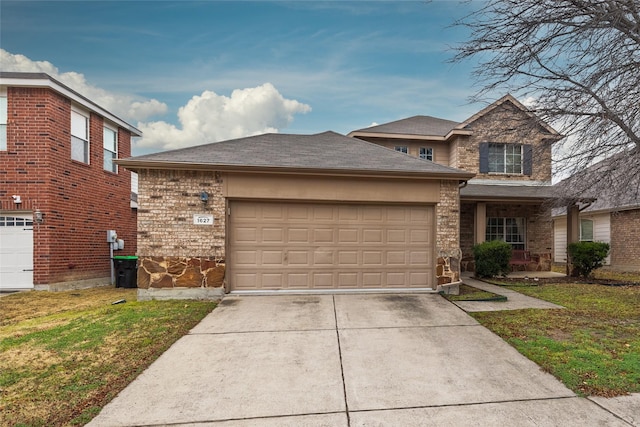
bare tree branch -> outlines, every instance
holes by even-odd
[[[455,24],[469,29],[471,33],[468,41],[459,47],[453,61],[477,60],[474,76],[480,85],[479,92],[471,98],[476,101],[510,92],[521,98],[532,99],[531,111],[568,137],[556,144],[554,164],[556,172],[564,176],[574,174],[603,159],[613,158],[605,163],[615,180],[610,189],[628,196],[629,190],[639,194],[637,182],[623,179],[625,175],[640,176],[640,0],[490,0],[486,5]],[[588,193],[588,184],[581,186],[576,183],[573,191]],[[607,179],[607,174],[601,173],[600,180]]]

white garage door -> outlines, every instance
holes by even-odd
[[[434,206],[353,205],[286,203],[234,201],[230,203],[228,277],[231,290],[325,289],[414,288],[433,288],[435,276],[434,269]]]
[[[17,289],[33,289],[33,221],[31,215],[13,215],[11,216],[0,216],[0,290]]]

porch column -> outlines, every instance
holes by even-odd
[[[475,243],[479,244],[484,242],[486,238],[486,203],[482,202],[476,203],[475,218]]]
[[[567,245],[574,243],[579,241],[580,233],[579,208],[576,204],[572,203],[567,206]],[[567,249],[567,258],[566,273],[568,276],[571,275],[572,269],[572,263]]]

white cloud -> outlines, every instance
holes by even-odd
[[[23,55],[10,53],[0,48],[0,64],[2,64],[2,71],[27,72],[45,72],[55,79],[68,86],[114,114],[126,120],[144,120],[155,115],[167,113],[167,105],[155,99],[145,100],[126,94],[110,92],[89,84],[83,74],[75,72],[60,73],[58,68],[47,61],[34,61]]]
[[[311,112],[311,107],[295,100],[285,99],[271,83],[266,83],[258,87],[234,90],[229,97],[205,90],[201,95],[192,97],[187,104],[179,109],[178,116],[181,127],[162,121],[139,123],[139,127],[145,135],[137,144],[138,148],[172,149],[271,132],[276,132],[292,123],[295,114]]]
[[[150,152],[154,151],[179,148],[211,142],[254,135],[269,132],[277,132],[291,124],[295,114],[311,112],[311,106],[289,99],[285,99],[270,82],[257,87],[234,90],[229,97],[205,90],[201,95],[193,96],[186,105],[179,108],[177,116],[180,126],[163,121],[145,121],[151,117],[167,113],[168,109],[166,104],[155,99],[144,99],[127,94],[111,92],[88,83],[84,75],[76,72],[60,73],[57,67],[47,61],[34,61],[23,55],[10,53],[0,48],[0,62],[3,71],[32,72],[44,72],[88,98],[104,108],[125,120],[138,122],[137,126],[143,133],[143,138],[134,142],[134,151]]]

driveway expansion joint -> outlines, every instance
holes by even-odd
[[[345,380],[344,369],[340,339],[340,334],[339,332],[337,315],[335,301],[335,297],[332,297],[333,306],[335,323],[335,327],[338,349],[338,353],[340,361],[340,368],[342,381],[344,402],[345,404],[345,412],[347,420],[347,427],[351,426],[349,407],[348,405],[346,383]]]

